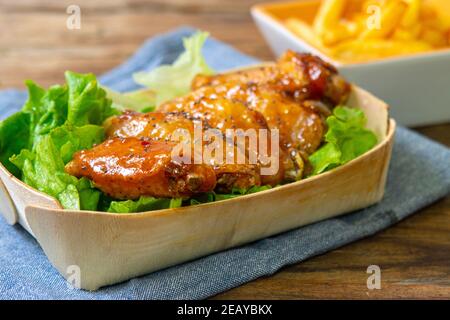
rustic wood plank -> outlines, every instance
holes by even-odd
[[[182,25],[190,25],[210,31],[213,36],[230,44],[242,51],[264,60],[272,59],[272,55],[250,18],[249,9],[256,0],[151,0],[102,0],[96,1],[76,0],[82,11],[82,29],[69,31],[66,27],[66,7],[74,2],[70,0],[55,1],[49,0],[0,0],[0,69],[0,89],[11,87],[23,88],[23,79],[32,79],[45,86],[61,82],[64,70],[70,70],[100,74],[119,64],[132,54],[146,38]],[[285,299],[320,298],[450,298],[450,198],[449,196],[392,227],[374,236],[292,266],[287,267],[273,276],[257,280],[214,297],[218,299]],[[417,128],[418,131],[450,147],[450,123],[436,126]],[[369,291],[366,286],[367,275],[366,268],[372,264],[380,265],[382,272],[382,290]]]
[[[248,11],[253,1],[200,1],[182,1],[178,0],[166,1],[77,1],[81,9],[81,30],[70,30],[66,28],[67,15],[65,10],[72,1],[40,1],[20,0],[18,1],[0,1],[0,25],[5,27],[6,32],[0,33],[0,88],[9,87],[23,87],[23,79],[31,78],[46,86],[63,81],[63,72],[68,69],[83,72],[89,71],[99,74],[108,70],[127,58],[140,46],[145,39],[159,33],[185,25],[191,25],[208,31],[215,37],[231,44],[246,53],[268,60],[273,57],[253,24]]]

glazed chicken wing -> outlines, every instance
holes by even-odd
[[[192,136],[194,132],[194,125],[196,124],[201,125],[200,119],[191,117],[188,113],[172,112],[165,113],[159,112],[142,113],[131,111],[125,111],[123,114],[109,119],[104,125],[107,137],[118,137],[122,138],[131,137],[148,138],[152,140],[163,140],[168,141],[173,140],[172,135],[178,130],[182,129],[187,130]]]
[[[178,98],[163,104],[157,109],[161,112],[182,112],[198,119],[203,119],[212,128],[218,129],[225,135],[228,129],[239,129],[243,131],[254,130],[258,142],[263,139],[266,145],[270,147],[271,143],[270,129],[263,114],[257,110],[248,107],[248,102],[238,98],[239,92],[242,89],[240,83],[235,86],[227,84],[219,84],[215,86],[206,86],[193,91],[185,96]],[[231,166],[218,168],[218,170],[224,170],[228,172],[222,179],[218,178],[218,186],[224,184],[242,188],[251,186],[249,183],[245,185],[241,184],[237,184],[233,182],[233,175],[230,169],[236,170],[243,169],[247,169],[249,165],[239,164]],[[284,177],[284,167],[280,166],[276,173],[272,175],[263,175],[258,179],[263,184],[277,185],[283,181]],[[282,149],[278,152],[283,163],[287,155]],[[255,171],[259,171],[262,165],[259,161],[258,164],[254,165]],[[266,131],[267,135],[263,137],[259,134],[261,129]],[[272,150],[267,148],[268,156],[270,156]],[[248,153],[248,149],[242,151]]]
[[[289,157],[280,159],[284,165],[285,180],[297,180],[304,174],[305,164],[308,155],[312,153],[321,145],[326,129],[325,117],[329,115],[332,108],[347,99],[351,86],[338,74],[336,69],[319,58],[308,54],[303,54],[287,51],[279,60],[277,64],[248,69],[241,71],[211,76],[197,76],[191,86],[198,91],[202,88],[206,88],[210,91],[215,90],[218,95],[223,95],[228,99],[242,102],[250,109],[260,112],[264,117],[270,129],[278,129],[280,133],[280,143],[285,152]]]
[[[329,115],[329,110],[320,101],[308,100],[301,102],[292,99],[281,92],[277,91],[270,85],[260,85],[230,82],[211,86],[207,86],[196,90],[190,95],[165,104],[160,107],[160,111],[170,111],[179,110],[185,113],[191,113],[196,116],[204,118],[215,127],[224,128],[233,128],[278,129],[280,133],[280,141],[283,146],[297,148],[309,154],[315,151],[322,141],[325,125],[323,114]],[[192,96],[197,97],[191,106]]]
[[[106,132],[108,137],[118,137],[122,138],[131,137],[145,138],[146,139],[179,142],[179,140],[174,138],[174,134],[179,130],[184,130],[189,133],[192,141],[195,137],[194,133],[195,125],[202,126],[202,129],[206,129],[211,128],[208,121],[214,119],[210,117],[197,117],[186,112],[153,112],[149,113],[127,112],[122,115],[112,118],[106,126]],[[258,165],[249,163],[239,164],[235,164],[217,163],[212,161],[206,164],[212,165],[217,178],[217,185],[216,190],[222,192],[228,192],[235,188],[248,188],[252,186],[261,184],[261,178]],[[223,121],[225,123],[224,127],[231,127],[231,120],[226,117]],[[192,143],[192,154],[196,152]],[[235,155],[237,153],[236,147],[233,146]],[[217,116],[217,120],[223,119]],[[205,145],[206,141],[201,143]]]
[[[161,197],[175,197],[188,196],[198,193],[211,191],[215,188],[216,178],[214,171],[211,166],[202,164],[186,164],[173,161],[171,153],[175,143],[163,141],[150,141],[131,137],[129,138],[111,138],[89,150],[84,150],[75,154],[73,160],[66,165],[66,170],[69,174],[79,177],[86,177],[93,181],[96,186],[108,195],[117,199],[135,199],[142,195]]]
[[[253,129],[257,130],[262,129],[268,129],[266,121],[263,115],[256,110],[248,108],[246,104],[231,97],[229,92],[231,89],[226,85],[220,85],[216,86],[208,86],[200,88],[184,96],[162,104],[158,109],[159,112],[181,112],[189,115],[194,118],[203,120],[212,128],[216,128],[224,132],[227,129],[243,129],[241,130]]]
[[[252,85],[269,85],[275,90],[286,94],[300,101],[309,100],[321,100],[327,102],[332,107],[344,102],[348,97],[350,90],[350,85],[340,76],[335,68],[318,57],[307,53],[299,53],[289,50],[280,57],[277,63],[261,67],[253,68],[235,72],[209,76],[198,75],[193,81],[192,86],[193,90],[206,86],[212,86],[231,82]]]
[[[309,154],[315,151],[322,142],[325,129],[325,122],[321,112],[298,102],[275,90],[269,85],[256,85],[229,81],[221,84],[205,86],[194,91],[188,95],[163,104],[158,110],[163,111],[179,111],[204,119],[214,128],[218,128],[224,132],[228,129],[275,129],[279,129],[280,155],[279,160],[281,164],[280,169],[276,175],[265,176],[261,177],[263,184],[277,185],[284,180],[296,180],[303,174],[304,162],[300,153]]]
[[[324,135],[326,131],[326,124],[324,115],[324,111],[319,111],[315,106],[319,102],[307,101],[301,103],[289,98],[267,86],[251,86],[246,91],[246,97],[249,107],[260,111],[264,116],[270,128],[279,130],[280,142],[280,146],[290,157],[282,159],[284,164],[285,180],[290,181],[298,180],[305,172],[306,168],[305,159],[311,154],[322,144]]]

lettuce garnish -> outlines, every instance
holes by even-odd
[[[138,200],[114,201],[111,202],[107,211],[114,213],[130,213],[148,211],[163,209],[181,207],[183,199],[181,198],[175,198],[171,199],[167,198],[158,198],[143,196],[141,196]]]
[[[188,38],[183,38],[184,51],[173,64],[160,66],[149,72],[138,72],[133,75],[135,82],[145,87],[144,89],[124,93],[120,93],[106,87],[102,88],[107,92],[108,97],[113,101],[113,107],[118,110],[131,110],[145,112],[153,111],[160,104],[173,98],[181,96],[188,93],[191,88],[191,83],[195,76],[199,74],[210,75],[215,72],[208,66],[201,51],[208,36],[207,32],[198,32]]]
[[[64,208],[69,209],[96,210],[100,195],[99,191],[92,186],[89,180],[83,178],[79,179],[66,173],[64,169],[65,164],[71,160],[74,153],[79,150],[90,148],[95,144],[104,140],[104,130],[101,125],[105,119],[117,113],[115,109],[111,107],[111,101],[106,97],[106,93],[98,84],[94,74],[79,74],[72,72],[65,72],[66,85],[60,86],[53,86],[46,90],[40,87],[31,81],[26,81],[29,97],[22,110],[0,122],[0,158],[3,164],[16,176],[29,185],[58,199]]]
[[[112,106],[116,109],[121,111],[130,110],[141,112],[150,112],[154,110],[156,105],[156,101],[155,100],[156,96],[153,90],[147,89],[139,90],[123,93],[117,92],[107,87],[103,87],[107,94],[107,97],[112,100]]]
[[[202,48],[208,36],[207,32],[198,32],[188,38],[184,38],[183,42],[185,50],[172,65],[163,65],[154,69],[149,72],[138,72],[133,75],[135,82],[151,89],[155,92],[156,96],[155,102],[157,106],[164,102],[176,97],[186,94],[191,90],[191,83],[195,76],[199,74],[210,75],[214,72],[207,64],[202,54]]]
[[[362,110],[340,106],[333,109],[333,115],[329,116],[326,120],[328,128],[325,138],[326,143],[309,157],[309,161],[313,167],[312,175],[316,175],[348,162],[369,150],[377,144],[377,138],[373,132],[365,128],[366,120],[365,116]]]
[[[228,194],[223,194],[212,192],[205,193],[188,199],[189,201],[189,205],[193,205],[197,204],[206,203],[230,199],[241,196],[270,189],[273,188],[269,185],[265,185],[261,186],[254,186],[248,189],[241,189],[235,188]]]
[[[113,213],[129,213],[147,211],[171,208],[177,208],[182,206],[186,206],[212,202],[224,200],[233,198],[248,194],[271,189],[271,186],[254,186],[248,189],[233,189],[230,194],[221,194],[213,192],[208,192],[189,198],[184,199],[182,198],[175,198],[171,199],[165,198],[158,198],[142,196],[137,200],[115,201],[109,202],[107,211]]]

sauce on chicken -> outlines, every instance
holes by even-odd
[[[135,199],[142,195],[161,197],[179,197],[214,190],[216,182],[216,176],[211,166],[204,164],[192,164],[180,163],[173,161],[171,152],[174,146],[173,142],[145,140],[134,137],[126,138],[111,138],[89,150],[83,150],[75,154],[73,160],[65,167],[68,173],[78,177],[86,177],[93,181],[96,186],[108,195],[117,199]]]

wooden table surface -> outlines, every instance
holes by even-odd
[[[250,6],[257,1],[249,0],[155,0],[151,1],[135,0],[72,0],[68,1],[36,0],[0,0],[0,88],[16,87],[23,88],[23,79],[32,79],[45,86],[63,81],[63,72],[68,69],[80,72],[93,72],[99,74],[119,64],[132,54],[146,38],[182,25],[190,25],[207,30],[215,37],[232,45],[244,52],[262,59],[271,59],[273,56],[251,20],[249,13]],[[216,296],[217,299],[290,299],[313,298],[450,298],[450,195],[383,232],[304,262],[284,268],[273,276],[262,278]],[[450,147],[450,124],[420,128],[416,130]],[[367,276],[366,270],[369,265],[380,265],[382,274],[382,290],[368,290],[366,286]],[[81,7],[81,30],[68,30],[66,26],[66,7],[72,3]]]

